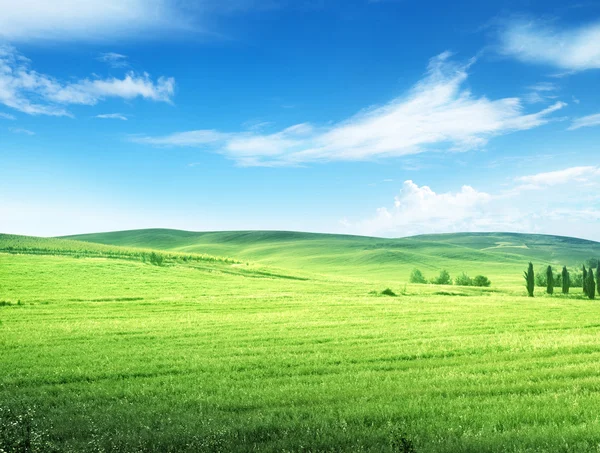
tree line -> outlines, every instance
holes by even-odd
[[[569,294],[569,289],[575,287],[581,287],[584,295],[591,299],[595,299],[596,294],[600,294],[600,262],[597,260],[588,260],[588,268],[583,264],[581,273],[571,273],[564,265],[560,273],[555,273],[552,266],[548,265],[545,270],[536,274],[532,263],[530,262],[528,268],[524,273],[524,278],[526,282],[526,286],[529,297],[534,297],[535,286],[545,286],[547,294],[552,295],[555,287],[561,287],[563,295]]]
[[[473,278],[470,277],[464,272],[453,280],[447,270],[441,270],[439,275],[428,280],[419,269],[414,269],[411,274],[409,279],[410,283],[425,284],[430,283],[440,285],[452,285],[453,283],[458,286],[467,286],[488,287],[491,285],[491,281],[486,276],[478,275]]]

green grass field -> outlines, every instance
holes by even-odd
[[[194,233],[164,230],[146,230],[47,240],[0,235],[0,451],[108,452],[251,451],[402,451],[437,452],[600,452],[600,303],[583,298],[580,289],[550,297],[537,287],[535,298],[527,298],[522,275],[527,263],[578,266],[589,258],[600,257],[600,243],[547,236],[503,234],[473,234],[426,236],[396,240],[280,232]],[[431,278],[443,267],[452,273],[486,274],[493,282],[490,288],[407,284],[409,273],[416,266]],[[151,265],[144,257],[152,251],[165,255],[163,266]],[[388,286],[399,296],[393,298],[379,294]]]

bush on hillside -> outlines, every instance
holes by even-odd
[[[395,297],[397,295],[389,288],[386,289],[381,292],[382,296],[383,295]]]
[[[581,288],[583,284],[583,274],[580,272],[573,271],[571,272],[570,273],[570,282],[569,287],[572,288]]]
[[[474,282],[473,281],[467,274],[463,272],[462,274],[455,278],[454,283],[455,285],[460,286],[472,286]]]
[[[162,266],[164,260],[163,256],[154,252],[152,252],[149,257],[149,260],[151,264],[158,266]]]
[[[535,286],[542,287],[546,287],[547,285],[546,271],[546,267],[540,267],[536,273],[535,274]]]
[[[491,286],[491,281],[485,276],[481,275],[477,275],[473,280],[473,286],[482,287],[487,287]]]
[[[415,269],[411,272],[410,279],[410,283],[424,284],[428,282],[419,269]]]
[[[452,280],[447,270],[442,270],[439,275],[439,276],[431,280],[433,284],[442,285],[450,285],[452,284]]]

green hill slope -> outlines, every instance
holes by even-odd
[[[140,262],[150,265],[164,266],[169,267],[182,265],[211,274],[217,273],[254,278],[263,278],[297,280],[308,280],[311,275],[305,275],[255,263],[242,262],[236,259],[191,252],[183,252],[147,247],[131,247],[116,245],[104,244],[61,238],[46,238],[4,234],[0,234],[0,254],[20,256],[35,255],[44,257],[79,258],[134,261]]]
[[[194,232],[158,229],[149,229],[73,236],[73,239],[120,246],[152,248],[188,253],[202,253],[234,257],[279,267],[324,274],[366,279],[391,280],[407,280],[410,270],[418,266],[427,276],[432,276],[442,268],[447,268],[453,275],[465,271],[471,275],[483,273],[493,278],[498,282],[520,282],[522,269],[531,259],[537,267],[550,264],[557,266],[577,266],[591,258],[600,256],[600,243],[579,239],[553,236],[509,233],[468,233],[420,236],[396,239],[389,239],[355,236],[269,231],[213,232]]]
[[[75,239],[57,238],[46,238],[6,234],[0,234],[0,252],[17,254],[40,255],[55,255],[81,257],[91,257],[117,259],[128,259],[142,261],[149,259],[151,254],[158,255],[164,260],[200,261],[219,262],[234,264],[239,262],[229,258],[212,256],[207,254],[191,253],[181,253],[164,249],[149,247],[130,247],[110,244],[96,243],[89,241],[80,241]]]

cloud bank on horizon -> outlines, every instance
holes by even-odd
[[[352,224],[345,220],[342,224],[351,231],[357,231],[365,235],[400,236],[428,233],[451,232],[503,231],[536,233],[545,232],[539,225],[569,223],[587,219],[600,220],[600,211],[599,207],[580,206],[575,200],[576,196],[586,189],[594,191],[600,188],[600,167],[588,166],[567,168],[562,170],[516,177],[509,188],[497,193],[485,193],[465,184],[458,192],[436,193],[428,186],[420,186],[410,180],[405,181],[391,208],[383,207],[377,209],[375,216]],[[561,224],[553,234],[568,235],[568,230]],[[548,201],[547,188],[559,188],[553,194],[552,198]],[[533,213],[526,205],[536,205],[537,209]],[[519,199],[525,197],[527,201],[525,205],[519,203]],[[592,226],[584,233],[588,236],[592,234]]]

